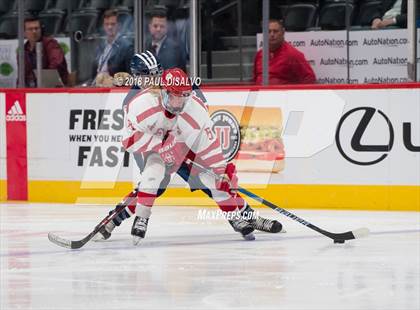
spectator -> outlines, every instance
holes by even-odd
[[[59,44],[54,38],[48,36],[44,36],[43,33],[40,20],[35,17],[29,17],[24,20],[24,33],[27,40],[24,46],[25,79],[25,87],[37,87],[37,80],[34,71],[37,67],[36,62],[36,42],[42,42],[42,69],[56,69],[64,85],[68,84],[68,79],[69,75],[65,58],[64,53]]]
[[[117,73],[125,72],[130,73],[130,66],[129,68],[131,58],[134,53],[134,48],[132,43],[121,35],[119,31],[120,29],[120,24],[118,18],[118,12],[112,8],[104,12],[103,28],[106,34],[106,38],[97,48],[93,71],[94,80],[92,85],[103,86],[108,86],[112,85],[112,77]]]
[[[380,29],[384,28],[388,26],[396,26],[402,28],[407,28],[407,0],[382,0],[381,9],[373,16],[371,24],[371,29]],[[417,19],[419,16],[420,6],[417,4]]]
[[[159,60],[161,64],[164,69],[168,69],[176,67],[180,68],[185,71],[186,69],[186,57],[183,51],[176,42],[167,36],[168,28],[168,23],[166,13],[163,11],[155,11],[152,15],[148,26],[149,26],[150,37],[146,43],[146,49],[151,51]]]
[[[310,84],[315,83],[316,77],[311,67],[306,60],[303,54],[287,42],[285,41],[284,36],[285,30],[281,20],[271,19],[269,21],[269,84]],[[257,84],[262,84],[263,76],[263,59],[262,49],[260,49],[255,56],[254,62],[253,81]]]

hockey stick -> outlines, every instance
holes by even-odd
[[[369,228],[361,228],[354,230],[342,233],[334,233],[324,230],[309,222],[286,210],[282,208],[277,206],[242,187],[238,186],[238,191],[257,201],[274,210],[298,222],[303,225],[324,235],[334,240],[334,243],[343,243],[347,240],[358,239],[369,235]],[[192,165],[196,167],[200,170],[216,178],[221,178],[221,176],[217,175],[212,171],[188,159],[187,163]]]
[[[78,249],[82,247],[94,237],[101,229],[104,226],[116,217],[121,211],[125,209],[126,206],[132,203],[133,199],[137,199],[137,188],[130,193],[131,194],[118,204],[111,214],[107,215],[94,229],[94,230],[81,240],[74,241],[70,240],[60,237],[55,234],[51,232],[48,235],[48,239],[53,243],[59,246],[71,249]]]

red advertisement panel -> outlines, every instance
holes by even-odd
[[[26,97],[24,92],[6,92],[6,103],[5,107],[6,119],[7,168],[7,200],[27,200],[28,196],[27,183],[28,174],[27,163],[27,153],[26,110]]]

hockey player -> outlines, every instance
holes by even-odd
[[[245,214],[248,222],[240,218],[229,221],[235,230],[239,232],[247,239],[253,239],[252,230],[257,229],[269,232],[279,232],[282,228],[279,222],[252,216],[253,211],[239,195],[231,189],[236,187],[237,179],[234,164],[226,164],[217,139],[212,131],[212,123],[208,116],[207,106],[196,96],[191,96],[191,85],[169,85],[176,80],[183,80],[188,82],[188,78],[182,70],[174,69],[166,72],[164,76],[164,87],[161,94],[155,90],[150,89],[134,96],[128,96],[124,102],[126,116],[125,120],[128,135],[123,144],[128,150],[133,152],[137,163],[142,173],[142,181],[139,185],[137,209],[134,205],[128,206],[98,234],[103,239],[108,239],[113,229],[135,212],[137,216],[133,224],[132,232],[136,244],[145,235],[154,199],[163,193],[169,182],[171,173],[177,172],[181,177],[189,183],[192,190],[200,189],[215,200],[223,211],[237,211]],[[160,73],[159,64],[153,56],[147,52],[135,55],[132,62],[132,72],[144,75],[151,72]],[[190,176],[191,168],[183,161],[187,157],[193,159],[210,168],[217,174],[226,176],[222,182],[203,174]],[[141,115],[146,116],[143,120]],[[132,196],[137,193],[133,191]]]

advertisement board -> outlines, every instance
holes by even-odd
[[[286,40],[305,55],[307,60],[314,70],[318,84],[340,84],[349,83],[354,84],[377,83],[401,83],[408,82],[407,66],[409,47],[408,33],[406,29],[387,29],[389,30],[365,31],[350,31],[348,40],[346,31],[320,31],[298,32],[288,32],[284,35]],[[347,82],[347,47],[349,47],[349,70],[350,80]],[[262,36],[260,32],[257,36],[257,49],[262,47]],[[419,39],[418,44],[420,44],[420,35]]]
[[[7,196],[6,179],[7,179],[6,158],[6,123],[5,119],[6,115],[5,106],[5,93],[0,93],[0,200],[6,200]]]
[[[380,87],[361,89],[314,89],[310,90],[242,89],[231,90],[211,89],[204,91],[215,126],[213,130],[219,137],[227,157],[231,157],[238,167],[240,183],[265,194],[273,199],[286,199],[290,206],[312,207],[309,203],[302,203],[302,194],[315,189],[311,203],[319,206],[325,199],[327,207],[343,207],[343,202],[355,204],[355,197],[345,196],[349,193],[366,193],[372,207],[385,208],[390,205],[389,198],[390,192],[397,190],[415,208],[419,208],[420,201],[420,89],[413,87],[389,89]],[[89,190],[113,190],[122,184],[129,189],[140,180],[140,175],[131,157],[121,146],[123,122],[122,100],[126,94],[122,91],[92,92],[68,92],[59,91],[50,93],[26,93],[28,168],[29,194],[31,198],[31,184],[39,184],[36,188],[53,184],[66,188],[73,187],[76,195],[85,190],[90,195]],[[176,176],[171,183],[171,188],[187,188],[186,184]],[[273,196],[279,188],[288,190],[281,196]],[[42,200],[42,192],[32,190],[33,195]],[[372,191],[378,191],[378,197],[372,197]]]

